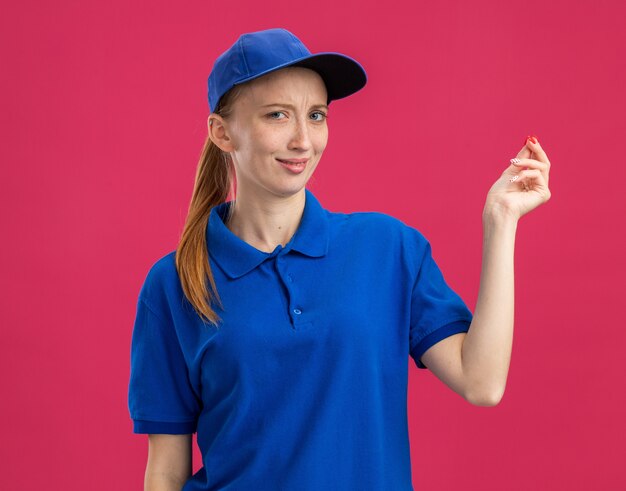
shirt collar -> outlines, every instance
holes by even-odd
[[[305,188],[305,205],[301,221],[297,230],[290,240],[284,247],[278,247],[272,254],[257,249],[240,238],[227,228],[223,221],[228,207],[233,202],[229,201],[219,204],[211,209],[207,226],[206,237],[209,253],[229,277],[236,278],[244,275],[259,265],[265,260],[277,254],[287,254],[291,249],[311,257],[321,257],[327,254],[329,237],[329,226],[326,212],[311,191]]]

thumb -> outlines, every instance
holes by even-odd
[[[533,136],[531,135],[530,135],[526,137],[525,143],[521,150],[518,153],[516,157],[519,158],[533,158],[533,152],[529,147],[529,139]],[[525,167],[524,170],[526,169]]]
[[[516,156],[518,158],[532,158],[532,150],[525,144],[521,149]]]

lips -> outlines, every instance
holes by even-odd
[[[306,168],[308,159],[290,159],[288,160],[276,159],[284,168],[291,172],[295,174],[299,174],[303,172]]]
[[[302,164],[307,162],[308,160],[308,158],[302,158],[300,159],[276,159],[279,160],[281,162],[288,164]]]

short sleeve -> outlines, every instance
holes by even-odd
[[[133,329],[131,345],[131,368],[128,392],[128,406],[133,425],[133,433],[190,434],[196,432],[197,420],[201,405],[189,381],[188,370],[181,347],[171,322],[163,321],[140,295]]]
[[[412,291],[411,300],[410,347],[410,353],[418,368],[424,369],[428,368],[419,360],[425,351],[438,342],[451,335],[468,331],[472,320],[472,314],[458,294],[447,284],[440,269],[433,258],[430,243],[420,235],[422,242],[422,258]]]

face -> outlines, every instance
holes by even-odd
[[[322,78],[315,71],[300,67],[287,67],[258,78],[245,85],[243,91],[233,104],[233,113],[226,119],[220,119],[223,129],[214,123],[214,130],[219,136],[220,130],[225,138],[216,143],[232,157],[237,179],[237,194],[254,195],[260,198],[269,196],[286,197],[304,191],[304,187],[313,173],[327,144],[328,132],[326,117],[328,112],[326,88]],[[288,165],[284,161],[298,162]]]

